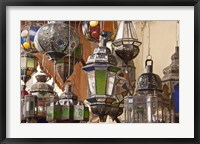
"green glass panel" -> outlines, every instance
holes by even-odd
[[[27,68],[34,68],[34,58],[27,58]]]
[[[108,71],[114,72],[118,72],[120,69],[120,68],[112,66],[109,66],[108,69]]]
[[[54,115],[56,119],[60,119],[61,117],[61,107],[59,106],[55,106],[54,109]]]
[[[34,110],[34,102],[32,100],[30,103],[30,111]]]
[[[101,71],[97,70],[96,73],[96,93],[100,95],[101,95],[105,94],[106,86],[106,71]]]
[[[85,108],[84,113],[84,119],[88,119],[89,117],[89,109],[87,108]]]
[[[69,115],[70,111],[69,106],[63,106],[62,117],[62,119],[69,119]]]

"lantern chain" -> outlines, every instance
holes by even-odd
[[[148,52],[147,59],[152,59],[152,57],[150,53],[150,49],[151,51],[150,47],[151,42],[150,44],[151,35],[150,23],[151,23],[149,20],[148,30],[149,28],[149,37],[148,48]]]

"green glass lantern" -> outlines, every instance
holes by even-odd
[[[33,55],[23,50],[21,53],[21,79],[26,83],[37,70],[37,58]]]
[[[105,39],[102,40],[103,45],[98,47],[94,49],[94,53],[88,57],[86,64],[87,65],[83,67],[83,69],[86,73],[87,74],[89,91],[89,97],[87,100],[91,105],[91,109],[93,113],[99,116],[101,122],[105,122],[111,105],[114,100],[115,102],[115,98],[113,95],[114,91],[113,91],[115,84],[116,76],[117,72],[121,69],[117,66],[117,62],[115,56],[111,54],[111,53],[110,49],[106,47]]]

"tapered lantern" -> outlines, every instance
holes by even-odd
[[[139,46],[142,44],[138,40],[134,26],[132,21],[121,21],[120,24],[115,40],[112,42],[112,46],[115,48],[115,52],[124,62],[127,65],[129,61],[130,61],[136,57],[139,53]]]
[[[83,68],[87,75],[88,80],[89,94],[89,98],[86,100],[91,103],[91,109],[93,113],[99,116],[101,122],[107,121],[106,120],[106,118],[110,110],[110,107],[115,98],[113,95],[113,90],[115,85],[116,75],[120,68],[117,67],[117,63],[116,59],[111,53],[110,49],[106,47],[104,42],[103,41],[103,45],[96,48],[95,47],[94,53],[90,56],[89,56],[85,66]]]

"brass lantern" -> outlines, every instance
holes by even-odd
[[[117,62],[115,56],[111,54],[111,50],[104,45],[106,44],[104,40],[101,41],[103,41],[103,45],[98,47],[94,49],[94,53],[88,57],[86,64],[87,65],[82,68],[86,72],[88,80],[89,94],[89,98],[87,98],[87,100],[91,105],[91,109],[93,113],[99,116],[101,122],[105,122],[108,114],[110,110],[110,107],[113,101],[115,101],[115,97],[113,95],[113,90],[115,85],[116,75],[120,68],[117,67]]]
[[[136,94],[134,96],[131,101],[133,104],[130,122],[137,123],[164,123],[171,122],[170,119],[170,98],[163,94],[161,78],[156,74],[153,73],[153,60],[149,59],[147,59],[145,63],[146,70],[147,72],[142,74],[138,79],[137,86]]]
[[[33,74],[33,73],[37,71],[37,69],[36,69],[38,64],[37,63],[37,58],[33,55],[23,50],[21,53],[21,78],[25,83],[30,79]]]

